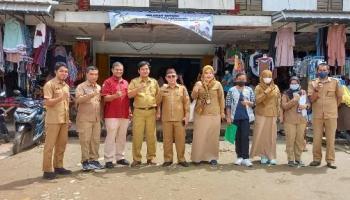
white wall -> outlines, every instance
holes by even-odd
[[[106,42],[98,41],[94,41],[93,43],[94,55],[97,53],[118,54],[149,55],[155,54],[158,55],[184,55],[193,56],[214,55],[214,49],[215,45],[211,44],[178,44],[156,43],[151,49],[144,51],[138,52],[130,47],[126,43],[120,42],[104,41]],[[135,47],[139,48],[150,45],[149,43],[132,43]]]
[[[263,0],[263,11],[280,11],[285,9],[292,10],[317,10],[317,0]],[[346,1],[350,1],[350,0],[343,0]]]
[[[129,7],[149,7],[149,0],[90,0],[90,5],[93,6],[119,6],[124,7],[122,6]]]
[[[343,0],[343,11],[350,11],[350,0]]]
[[[217,9],[228,10],[235,9],[235,0],[178,0],[178,6],[179,8],[202,9]]]

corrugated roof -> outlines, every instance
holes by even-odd
[[[311,22],[320,23],[339,22],[344,22],[342,23],[350,22],[350,12],[330,12],[304,11],[288,10],[284,10],[282,11],[273,13],[272,16],[272,22]]]
[[[52,16],[53,12],[53,6],[52,4],[32,3],[26,3],[4,2],[0,2],[0,14],[3,13],[15,13],[34,14],[47,15]]]

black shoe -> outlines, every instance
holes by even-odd
[[[189,167],[189,164],[185,161],[181,162],[178,163],[178,164],[184,167]]]
[[[103,169],[104,167],[97,161],[90,161],[89,164],[95,169]]]
[[[157,163],[156,163],[149,159],[148,161],[147,159],[147,165],[157,165]]]
[[[110,169],[114,168],[114,164],[111,162],[106,162],[105,164],[105,168]]]
[[[68,170],[64,168],[55,168],[54,170],[56,174],[61,175],[68,175],[72,174],[72,171]]]
[[[84,171],[88,171],[92,169],[89,162],[87,161],[83,161],[82,163],[82,167]]]
[[[50,180],[52,180],[57,178],[56,173],[52,172],[44,172],[43,175],[43,179]]]
[[[337,166],[335,164],[331,163],[327,163],[327,167],[333,169],[337,169]]]
[[[173,164],[172,162],[165,162],[162,164],[163,167],[167,167]]]
[[[120,159],[122,160],[118,160],[117,163],[117,164],[121,165],[128,166],[130,165],[129,161],[125,159]]]
[[[212,160],[209,162],[211,166],[217,166],[218,164],[217,160]]]
[[[131,167],[140,167],[141,165],[141,161],[133,161],[131,165]]]
[[[293,161],[288,161],[288,166],[290,167],[294,167],[295,166],[295,162]]]
[[[314,167],[322,165],[321,164],[321,162],[319,161],[312,161],[309,166],[313,166]]]

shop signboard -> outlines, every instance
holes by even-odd
[[[130,21],[136,19],[144,19],[157,20],[161,21],[180,26],[187,29],[192,31],[204,38],[211,41],[212,37],[213,27],[213,19],[212,15],[202,14],[175,13],[167,12],[148,12],[126,11],[115,11],[113,12],[109,12],[109,16],[110,26],[112,30],[122,24]]]

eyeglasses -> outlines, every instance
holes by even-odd
[[[168,75],[165,77],[170,78],[176,78],[176,75]]]

